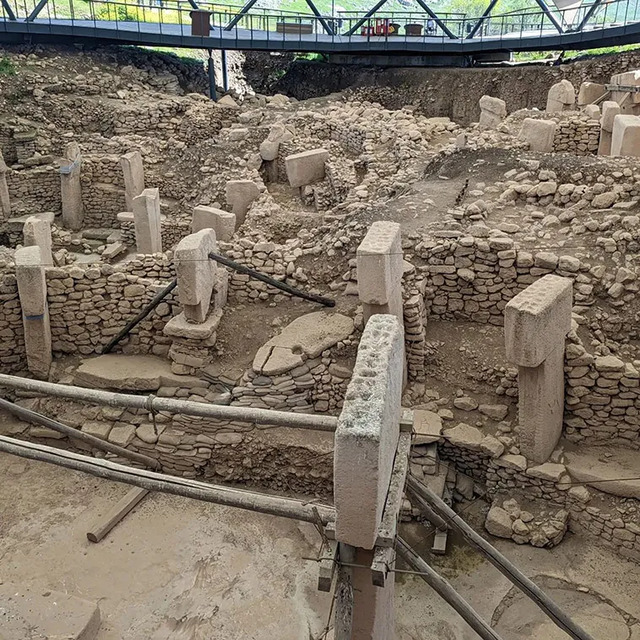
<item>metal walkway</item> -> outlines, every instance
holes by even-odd
[[[587,49],[640,42],[640,11],[634,0],[619,0],[605,4],[599,1],[568,10],[551,8],[539,0],[540,10],[498,15],[491,15],[492,1],[483,16],[475,17],[458,14],[435,14],[424,2],[425,13],[395,12],[382,13],[377,5],[368,14],[356,15],[347,12],[334,16],[321,16],[313,4],[313,0],[306,0],[314,13],[302,14],[271,10],[252,10],[254,0],[250,0],[244,7],[216,6],[209,11],[205,4],[196,1],[154,0],[157,4],[148,5],[107,1],[90,1],[88,14],[80,17],[64,16],[64,0],[42,0],[27,9],[24,4],[12,6],[9,0],[0,0],[0,42],[37,42],[123,44],[188,48],[309,52],[343,54],[432,54],[465,55],[509,51],[560,50]],[[196,6],[204,22],[194,28],[192,13]],[[193,35],[204,30],[210,35]],[[73,6],[70,0],[68,9],[73,13]],[[409,29],[419,35],[407,35]]]

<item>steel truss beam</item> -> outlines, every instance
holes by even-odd
[[[491,0],[490,4],[487,7],[484,12],[475,25],[466,37],[467,39],[471,39],[475,36],[482,26],[484,22],[489,16],[499,0]]]
[[[435,14],[423,0],[416,0],[421,7],[436,23],[449,38],[453,39],[457,39],[457,36],[453,34],[443,21]]]
[[[8,0],[1,0],[1,2],[2,6],[6,13],[10,21],[16,21],[16,16],[8,2]]]
[[[552,13],[544,0],[535,0],[543,12],[552,23],[560,34],[564,33],[563,28]]]
[[[603,0],[596,0],[591,6],[587,12],[582,20],[576,28],[575,31],[580,32],[583,30],[589,20],[601,5]]]
[[[378,0],[380,1],[366,13],[361,19],[357,21],[355,25],[348,30],[344,35],[351,36],[381,8],[388,0]]]
[[[248,0],[238,13],[237,12],[224,29],[228,31],[235,27],[241,19],[248,15],[252,7],[256,4],[258,0]],[[335,33],[326,20],[319,11],[313,2],[313,0],[306,0],[307,4],[320,23],[327,34],[331,35],[335,35]]]
[[[38,16],[41,11],[46,5],[48,2],[48,0],[40,0],[33,10],[26,19],[25,22],[30,22],[34,20]]]

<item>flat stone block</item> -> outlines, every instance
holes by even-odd
[[[289,182],[292,187],[300,187],[314,183],[324,179],[325,175],[325,163],[329,158],[329,154],[327,150],[320,148],[291,155],[285,158],[285,165]]]
[[[621,113],[621,107],[616,101],[603,101],[602,108],[601,128],[605,131],[612,132],[613,130],[614,121],[615,117]]]
[[[43,258],[41,248],[36,245],[17,249],[14,256],[18,289],[22,310],[24,318],[37,318],[42,316],[47,308],[47,291]]]
[[[357,250],[357,271],[359,296],[362,302],[372,305],[387,305],[393,297],[401,293],[400,289],[403,270],[403,262],[401,240],[401,229],[398,223],[378,221],[372,224]]]
[[[569,80],[564,79],[554,85],[549,89],[546,108],[547,113],[551,113],[573,109],[575,105],[576,99],[575,89]]]
[[[549,120],[542,120],[530,118],[525,118],[518,137],[529,143],[529,147],[531,151],[544,152],[548,153],[553,151],[553,144],[556,128],[556,122]]]
[[[611,147],[611,156],[629,156],[636,157],[640,156],[640,116],[617,114],[614,119]]]
[[[52,252],[51,224],[47,220],[31,216],[25,221],[23,229],[24,242],[24,246],[36,246],[40,248],[43,265],[48,266],[54,266]]]
[[[145,189],[140,195],[133,198],[133,207],[136,242],[138,253],[146,254],[159,253],[162,251],[160,200],[159,191],[156,187],[151,189]]]
[[[372,549],[375,543],[387,495],[399,434],[403,372],[404,342],[402,325],[396,317],[388,315],[374,315],[366,326],[361,339],[352,378],[347,389],[343,409],[339,418],[335,438],[334,471],[334,500],[336,508],[336,539],[362,549]]]
[[[32,638],[40,638],[54,640],[95,640],[98,636],[100,624],[100,611],[96,604],[69,594],[55,591],[33,593],[29,588],[9,583],[0,584],[0,608],[3,612],[1,637],[13,640]]]
[[[413,425],[414,433],[412,445],[428,444],[436,442],[440,439],[443,425],[442,419],[437,413],[426,410],[414,410],[414,421]]]
[[[543,363],[536,367],[520,367],[518,373],[520,440],[520,451],[526,458],[539,464],[546,462],[556,446],[562,432],[564,403],[564,343],[547,356]]]
[[[508,361],[523,367],[538,367],[552,351],[564,346],[565,338],[571,328],[572,298],[572,281],[566,278],[549,274],[539,279],[509,301],[505,309],[505,333],[506,353]]]
[[[163,330],[164,335],[171,337],[198,340],[207,340],[216,332],[222,317],[223,313],[221,309],[216,309],[211,311],[205,321],[201,323],[195,324],[188,321],[182,312],[168,321]]]
[[[133,209],[133,199],[143,193],[145,188],[144,183],[144,169],[142,157],[139,151],[134,151],[121,156],[120,161],[123,172],[125,188],[125,198],[127,209]]]
[[[218,241],[230,241],[235,231],[236,223],[236,214],[215,208],[202,205],[194,208],[192,224],[192,233],[196,233],[201,230],[209,228],[214,230]]]
[[[260,189],[256,183],[250,180],[231,180],[226,183],[225,191],[227,204],[232,208],[232,212],[236,215],[237,223],[237,227],[243,223],[251,205],[260,196]]]
[[[580,85],[577,102],[578,102],[578,106],[583,106],[590,105],[603,96],[606,92],[605,85],[591,82],[584,82]]]

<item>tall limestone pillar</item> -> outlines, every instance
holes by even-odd
[[[84,215],[82,199],[81,181],[80,176],[82,159],[79,147],[76,142],[70,142],[65,149],[65,164],[60,168],[61,180],[61,189],[62,211],[63,223],[66,228],[76,231],[82,228]]]

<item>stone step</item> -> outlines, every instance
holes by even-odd
[[[592,447],[572,446],[565,451],[566,468],[573,480],[581,482],[600,491],[622,497],[640,499],[640,465],[640,452],[632,450],[609,447]]]

